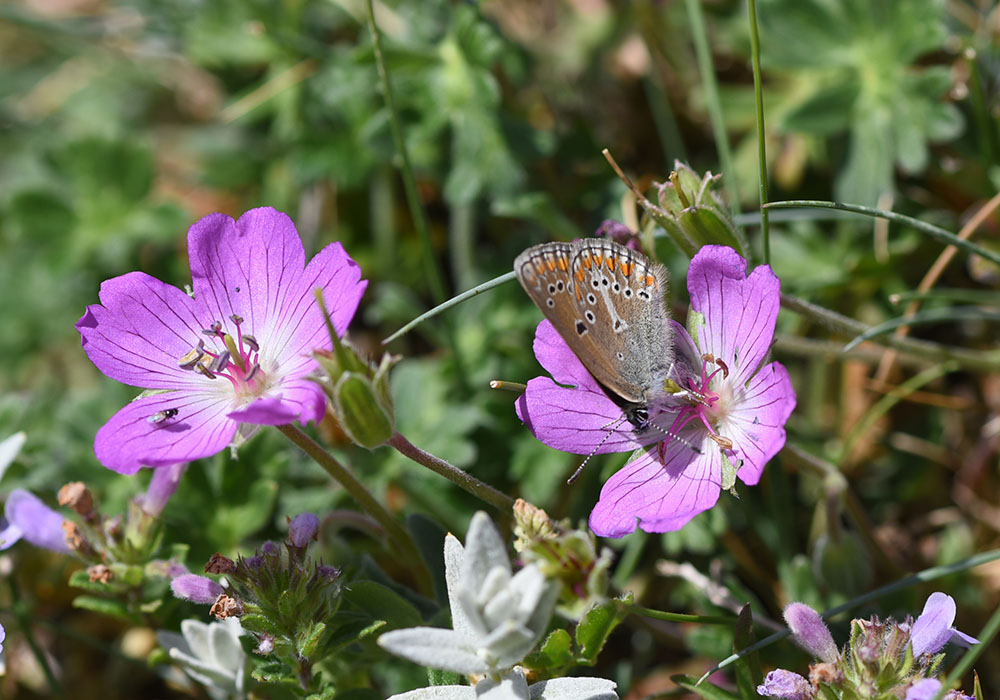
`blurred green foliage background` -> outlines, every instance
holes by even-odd
[[[309,253],[339,239],[371,281],[350,338],[374,355],[382,338],[438,301],[403,194],[390,127],[361,0],[157,0],[19,0],[0,4],[0,438],[23,429],[28,442],[0,488],[27,487],[49,501],[67,480],[85,480],[108,512],[121,511],[149,478],[117,476],[96,463],[91,446],[96,429],[138,391],[103,378],[82,353],[73,324],[97,297],[101,280],[139,269],[182,287],[188,282],[185,231],[200,216],[269,204],[293,216]],[[747,8],[731,0],[520,0],[468,2],[402,1],[374,3],[391,79],[447,297],[505,272],[520,249],[539,242],[590,235],[606,217],[635,224],[635,211],[600,152],[606,146],[642,189],[665,179],[677,159],[724,175],[735,212],[756,210],[758,186]],[[774,356],[789,366],[800,398],[789,440],[838,464],[878,546],[849,529],[844,552],[825,541],[825,484],[787,459],[773,461],[761,486],[724,501],[679,533],[606,543],[622,552],[614,578],[652,608],[700,609],[712,595],[702,585],[657,574],[658,559],[689,563],[772,619],[793,598],[822,608],[912,571],[996,547],[999,529],[1000,376],[969,370],[950,373],[846,439],[883,395],[921,366],[903,361],[879,377],[881,350],[870,345],[847,361],[836,353],[847,338],[786,310]],[[903,211],[956,231],[1000,186],[1000,13],[993,3],[970,0],[759,0],[771,199],[834,198]],[[523,382],[540,372],[530,350],[538,312],[513,283],[471,300],[391,345],[404,359],[392,373],[398,427],[413,443],[560,517],[585,518],[604,479],[625,461],[618,456],[597,459],[572,488],[563,483],[579,459],[543,447],[516,421],[512,394],[488,389],[491,378]],[[67,561],[21,544],[1,558],[0,621],[8,628],[3,698],[48,698],[49,689],[14,621],[27,618],[70,698],[183,697],[144,665],[152,635],[71,607]],[[169,540],[190,543],[193,571],[215,550],[233,556],[280,531],[286,515],[354,507],[320,470],[275,435],[264,432],[240,452],[193,464],[165,514]],[[870,324],[901,314],[891,295],[915,288],[942,246],[898,225],[887,232],[868,219],[774,214],[771,259],[785,291]],[[668,690],[670,672],[700,673],[731,652],[721,630],[645,622],[618,631],[597,669],[637,698]],[[340,442],[337,452],[395,512],[427,514],[447,530],[462,533],[477,504],[467,494],[386,449],[367,452]],[[885,600],[880,614],[916,612],[929,590],[944,589],[959,600],[959,627],[971,633],[1000,600],[1000,567],[987,567]],[[704,13],[732,159],[724,164],[709,124],[710,84],[696,57],[693,8]],[[983,307],[997,306],[997,271],[961,255],[945,272],[937,287],[976,293]],[[915,334],[996,357],[996,324],[970,322],[918,328]],[[363,538],[338,529],[325,540],[326,559],[341,566],[357,565],[368,546]],[[673,272],[673,306],[685,309],[684,257],[665,244],[658,251]],[[978,664],[985,688],[1000,689],[1000,655],[994,647]],[[386,670],[385,688],[415,686],[423,672]],[[805,663],[788,644],[767,651],[766,663]],[[996,249],[998,219],[990,215],[975,240]],[[737,217],[759,251],[758,214]],[[175,603],[175,620],[205,611]]]

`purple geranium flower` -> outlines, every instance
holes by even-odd
[[[247,211],[237,222],[219,213],[198,220],[189,230],[188,242],[194,297],[143,272],[133,272],[102,283],[99,304],[90,306],[77,324],[85,351],[102,373],[130,385],[159,391],[127,404],[96,434],[95,451],[99,460],[114,471],[131,474],[144,465],[160,467],[213,455],[231,443],[239,430],[245,437],[255,426],[307,422],[322,418],[326,403],[320,387],[306,377],[317,366],[310,353],[316,348],[330,348],[330,340],[313,290],[320,288],[338,334],[345,332],[366,286],[357,265],[336,242],[325,247],[306,266],[303,245],[290,218],[270,207]]]
[[[34,545],[58,552],[69,553],[72,549],[67,545],[62,525],[65,519],[58,512],[50,508],[34,494],[22,489],[14,489],[7,498],[4,509],[4,517],[0,522],[0,550],[7,549],[22,538]]]
[[[748,277],[745,260],[729,247],[705,246],[693,257],[687,277],[692,310],[698,326],[693,340],[685,328],[674,321],[679,389],[672,400],[649,408],[649,421],[663,430],[635,432],[623,418],[623,410],[609,398],[547,320],[537,328],[534,349],[539,362],[553,376],[533,378],[517,403],[517,413],[538,439],[551,447],[580,454],[615,452],[647,448],[606,482],[590,518],[591,529],[601,536],[621,537],[638,527],[650,533],[676,530],[717,502],[721,490],[724,459],[737,468],[736,476],[749,486],[759,482],[765,463],[785,445],[785,422],[795,406],[795,395],[785,367],[776,362],[760,367],[771,345],[779,304],[780,282],[768,266],[757,267]],[[680,438],[664,438],[664,430]]]
[[[925,653],[935,654],[943,648],[949,641],[966,647],[979,643],[977,639],[959,631],[952,626],[956,616],[956,605],[953,597],[941,592],[934,592],[928,598],[921,614],[913,624],[911,636],[914,657],[919,656]]]

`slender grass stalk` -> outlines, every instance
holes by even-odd
[[[632,605],[629,610],[630,614],[634,614],[661,620],[675,622],[689,622],[705,624],[735,625],[738,618],[735,616],[712,616],[688,614],[674,613],[656,610],[637,605]]]
[[[699,0],[686,0],[687,13],[692,36],[694,42],[705,99],[721,164],[724,174],[723,180],[730,200],[731,209],[734,215],[740,215],[740,200],[734,164],[726,130],[719,92],[707,34],[705,20]]]
[[[1000,321],[1000,313],[986,310],[979,307],[950,307],[919,312],[898,317],[872,327],[852,340],[844,347],[844,351],[850,351],[865,341],[882,335],[899,328],[931,323],[950,323],[969,320],[975,321],[996,322]]]
[[[1000,254],[977,245],[961,238],[955,234],[945,229],[909,216],[890,211],[859,205],[831,201],[815,200],[786,200],[788,201],[769,202],[763,206],[767,208],[793,208],[797,207],[833,209],[867,216],[880,217],[893,222],[904,224],[930,236],[940,242],[951,245],[968,253],[978,255],[1000,266]]]
[[[883,345],[895,348],[936,363],[940,363],[952,360],[959,363],[962,367],[970,370],[988,372],[1000,369],[1000,358],[994,358],[985,353],[968,351],[962,348],[941,345],[932,342],[907,338],[896,338],[892,336],[880,336],[876,341]],[[833,311],[786,294],[781,294],[781,307],[806,315],[835,331],[853,335],[859,335],[869,330],[869,326]]]
[[[409,533],[399,523],[353,474],[349,469],[337,460],[320,445],[293,424],[276,426],[287,438],[321,466],[335,481],[339,483],[358,504],[384,528],[388,539],[399,555],[406,558],[413,566],[420,590],[425,591],[433,590],[430,573],[424,561],[420,558],[417,546]]]
[[[405,456],[413,461],[426,467],[449,480],[476,497],[506,513],[510,512],[514,504],[514,499],[510,497],[455,466],[417,447],[411,443],[401,434],[397,432],[389,439],[388,444]]]
[[[424,267],[435,303],[441,302],[447,297],[443,278],[435,260],[430,240],[427,216],[419,197],[411,163],[403,135],[402,127],[382,49],[381,35],[375,22],[372,0],[365,0],[365,8],[368,25],[372,38],[374,55],[382,92],[390,118],[391,131],[399,159],[400,170],[409,209],[420,241]]]
[[[915,584],[927,582],[955,573],[963,571],[1000,559],[1000,549],[994,549],[968,558],[950,565],[932,567],[857,597],[822,613],[821,618],[827,619],[893,592]],[[728,657],[710,669],[698,680],[698,685],[713,674],[755,651],[770,645],[790,635],[788,629],[775,633],[744,649]]]
[[[29,612],[25,603],[21,600],[20,591],[15,577],[11,576],[8,581],[12,602],[12,610],[22,636],[30,649],[33,656],[41,669],[53,698],[66,698],[65,691],[47,660],[45,653],[35,638],[32,627],[34,623],[33,617]]]
[[[462,302],[483,292],[516,279],[516,274],[512,271],[499,276],[451,298],[417,317],[382,341],[382,345],[386,345],[402,336],[419,324]]]
[[[756,122],[758,146],[758,163],[760,192],[763,263],[770,264],[768,209],[764,206],[768,201],[768,185],[765,130],[760,67],[760,46],[756,5],[756,0],[748,0],[748,15],[750,30],[751,54],[756,112]]]

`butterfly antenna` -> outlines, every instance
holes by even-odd
[[[642,429],[651,428],[661,434],[668,439],[675,440],[686,446],[699,455],[703,453],[701,450],[689,441],[670,431],[657,425],[650,420],[647,419],[642,426]]]
[[[581,473],[586,465],[590,460],[603,446],[614,433],[618,426],[627,419],[624,416],[601,427],[609,430],[599,443],[582,462],[571,476],[567,480],[567,485],[574,483]]]

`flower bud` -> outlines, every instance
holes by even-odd
[[[171,588],[175,597],[203,604],[213,604],[226,590],[216,582],[208,578],[192,574],[186,574],[174,578],[171,582]]]
[[[230,559],[216,552],[205,566],[205,573],[228,575],[236,571],[236,564]]]
[[[810,607],[802,603],[791,603],[784,609],[784,617],[797,642],[804,648],[820,660],[827,663],[835,663],[839,656],[838,650],[829,630],[818,613]]]
[[[391,404],[386,404],[381,398],[379,393],[368,377],[354,372],[347,372],[342,375],[329,393],[335,415],[344,431],[353,442],[364,447],[372,449],[385,443],[394,434],[394,418]]]
[[[757,695],[777,697],[786,700],[810,700],[814,695],[813,687],[807,679],[793,672],[782,669],[777,669],[768,673],[763,684],[757,687]]]
[[[730,220],[728,211],[715,191],[722,176],[708,172],[702,177],[684,163],[675,160],[674,170],[670,175],[668,181],[659,185],[658,199],[661,209],[657,212],[650,212],[656,222],[662,226],[682,250],[693,252],[706,245],[715,244],[730,246],[746,257],[748,246]]]
[[[315,540],[319,525],[319,520],[317,516],[311,513],[302,513],[289,521],[289,541],[292,546],[303,550],[308,545],[310,541]]]
[[[90,520],[94,515],[93,497],[83,482],[70,482],[61,487],[57,495],[57,500],[59,505],[68,507],[84,518]]]

